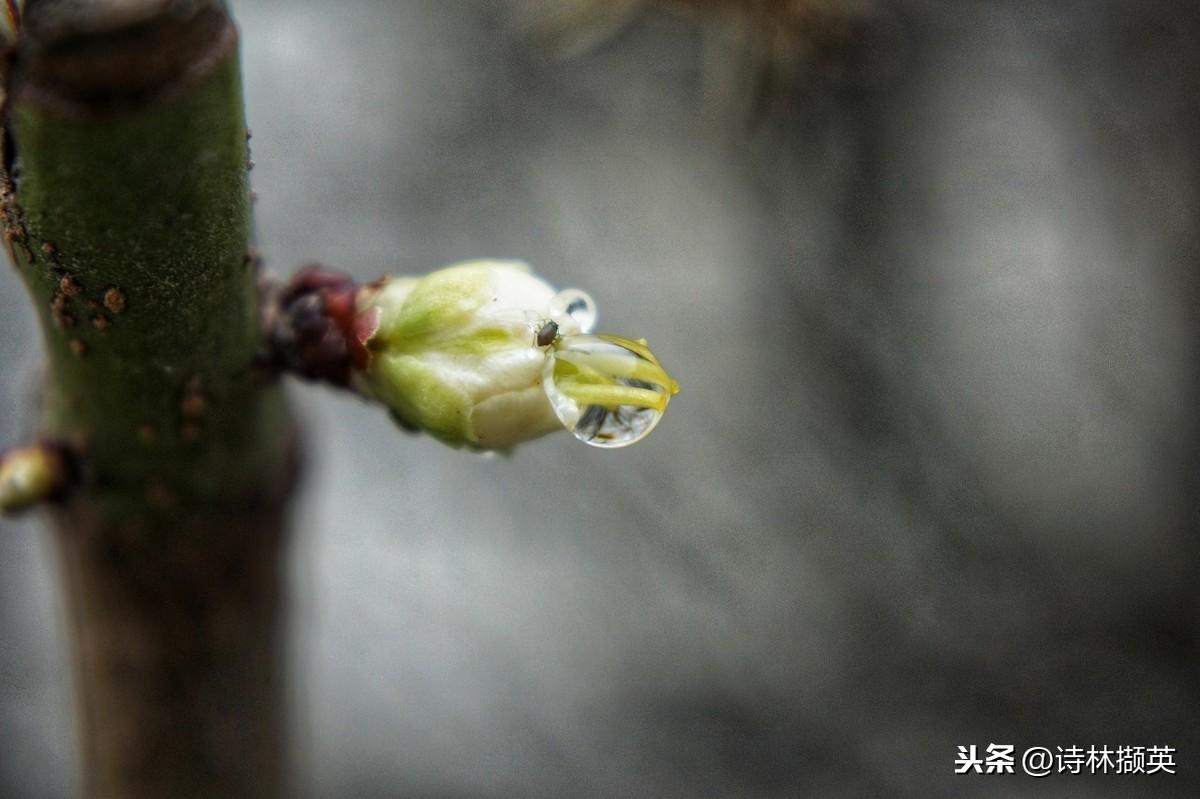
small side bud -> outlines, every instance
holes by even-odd
[[[7,516],[62,497],[71,482],[71,472],[66,455],[61,448],[50,444],[40,443],[9,450],[0,456],[0,511]]]

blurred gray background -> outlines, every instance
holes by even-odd
[[[586,52],[564,60],[536,46],[514,4],[483,2],[232,2],[240,22],[260,247],[277,273],[314,258],[366,278],[484,256],[525,259],[555,285],[586,287],[598,300],[602,329],[648,339],[684,389],[651,439],[625,452],[595,451],[562,434],[491,461],[396,432],[381,412],[323,389],[295,388],[312,454],[292,551],[291,674],[297,795],[324,797],[798,796],[1025,797],[1195,796],[1200,790],[1197,267],[1200,239],[1200,10],[1194,2],[890,2],[865,40],[772,90],[765,107],[706,91],[723,68],[702,20],[651,11]],[[37,522],[0,522],[0,796],[61,797],[78,787],[69,674],[53,549]],[[1172,776],[954,776],[957,745],[1174,745],[1179,774]],[[0,442],[25,435],[40,346],[20,282],[6,269],[0,272]]]

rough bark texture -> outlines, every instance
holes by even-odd
[[[91,797],[272,796],[282,792],[279,620],[286,505],[296,460],[289,418],[277,386],[253,367],[261,341],[254,257],[248,255],[249,219],[246,140],[234,28],[221,2],[27,2],[24,29],[6,77],[3,213],[9,249],[40,314],[48,360],[42,433],[79,451],[84,481],[54,516],[72,628],[81,711],[85,791]]]

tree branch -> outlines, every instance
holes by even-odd
[[[261,338],[254,258],[248,256],[249,216],[246,145],[235,31],[222,2],[30,0],[7,77],[0,203],[8,248],[39,313],[48,360],[42,433],[78,451],[82,482],[55,516],[71,612],[80,696],[87,793],[92,796],[271,796],[281,789],[281,731],[278,695],[278,613],[286,500],[295,470],[294,435],[277,383],[259,378],[253,365]]]

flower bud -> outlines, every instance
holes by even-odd
[[[557,292],[520,262],[481,260],[452,265],[424,276],[385,277],[361,287],[348,276],[314,265],[301,270],[284,286],[272,286],[264,318],[267,346],[258,363],[272,370],[353,389],[387,407],[401,427],[428,432],[452,446],[502,450],[564,427],[587,444],[614,449],[639,441],[655,427],[678,388],[642,340],[589,335],[597,314],[590,296],[576,288]]]
[[[505,449],[563,427],[542,386],[543,369],[549,355],[546,344],[539,345],[539,334],[553,321],[560,336],[580,333],[578,305],[555,303],[556,291],[521,262],[480,260],[454,265],[421,277],[388,277],[359,291],[356,311],[369,359],[354,381],[359,391],[386,404],[402,424],[427,431],[448,444],[483,449]]]

